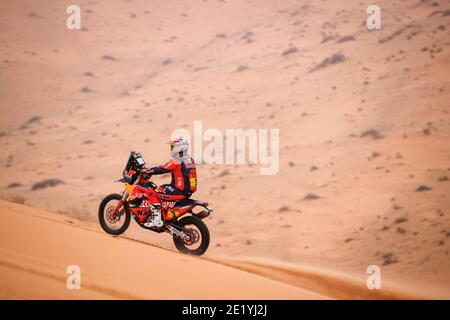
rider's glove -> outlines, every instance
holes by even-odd
[[[142,170],[142,177],[145,179],[149,179],[153,172],[154,171],[150,168],[144,167]]]
[[[143,169],[143,173],[149,174],[153,174],[153,172],[152,168],[150,168],[144,167]]]

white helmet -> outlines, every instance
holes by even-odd
[[[183,158],[188,156],[189,147],[189,143],[188,142],[184,137],[180,136],[180,137],[170,140],[168,143],[171,147],[171,156],[174,158]]]

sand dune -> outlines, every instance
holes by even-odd
[[[22,298],[29,299],[47,298],[56,299],[70,298],[89,299],[99,298],[140,299],[251,299],[319,299],[324,297],[317,294],[219,264],[158,248],[124,238],[115,238],[99,232],[68,223],[65,218],[58,215],[24,206],[0,201],[0,217],[2,221],[0,228],[0,267],[2,276],[0,278],[0,297],[10,299]],[[66,270],[69,265],[78,265],[81,269],[81,290],[70,290],[66,288],[67,275]]]
[[[380,290],[367,290],[364,281],[330,271],[319,270],[313,267],[288,266],[267,261],[238,261],[233,259],[212,257],[201,258],[189,256],[122,236],[115,237],[105,234],[94,225],[84,224],[80,221],[49,212],[0,200],[0,208],[2,223],[0,229],[0,267],[2,274],[0,281],[0,297],[10,299],[211,299],[325,299],[329,298],[350,299],[400,299],[439,298],[443,295],[430,295],[413,288],[392,290],[389,286]],[[81,270],[81,290],[71,290],[66,287],[67,276],[66,272],[68,265],[78,265]]]

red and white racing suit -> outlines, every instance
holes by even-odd
[[[190,197],[197,189],[197,175],[195,163],[192,157],[182,158],[182,161],[173,158],[165,164],[157,167],[150,168],[149,173],[153,175],[165,174],[171,172],[172,180],[170,184],[166,184],[161,186],[168,197],[167,200],[181,200]]]

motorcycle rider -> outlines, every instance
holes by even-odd
[[[188,141],[184,137],[180,137],[167,142],[170,146],[170,159],[166,164],[151,168],[146,168],[146,172],[151,175],[158,175],[171,172],[172,179],[170,184],[165,184],[161,186],[164,192],[160,197],[164,200],[170,200],[179,201],[183,199],[188,198],[197,190],[197,179],[196,168],[194,160],[188,153],[189,147]],[[153,219],[151,215],[144,225],[147,227],[161,227],[163,224],[160,206],[156,206],[153,211]]]

